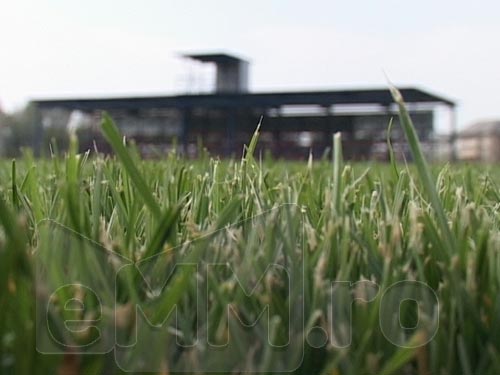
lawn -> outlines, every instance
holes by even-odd
[[[112,374],[125,372],[190,373],[292,372],[298,374],[500,374],[500,168],[496,166],[466,165],[427,166],[410,121],[401,102],[401,122],[414,157],[412,164],[349,164],[342,159],[341,138],[333,137],[333,160],[310,160],[304,163],[263,160],[255,152],[258,130],[240,160],[219,160],[205,153],[197,161],[187,160],[174,152],[157,161],[142,160],[132,144],[124,143],[111,119],[104,116],[102,130],[116,155],[77,154],[77,140],[72,138],[69,153],[35,161],[27,151],[21,161],[0,161],[0,373]]]

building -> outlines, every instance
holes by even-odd
[[[475,161],[491,163],[500,162],[500,120],[496,120],[494,121],[481,121],[473,124],[464,130],[458,133],[456,144],[457,156],[459,160],[470,161]]]
[[[304,159],[311,151],[317,158],[331,150],[333,132],[343,132],[344,153],[347,158],[360,160],[386,157],[386,129],[392,117],[397,124],[397,109],[387,88],[319,91],[252,93],[248,91],[248,61],[226,54],[189,54],[186,58],[215,65],[215,90],[211,93],[164,96],[105,98],[82,98],[34,101],[41,113],[41,122],[44,128],[72,126],[79,123],[74,118],[79,118],[85,129],[81,146],[87,148],[95,142],[101,151],[109,151],[99,134],[99,123],[102,112],[106,111],[113,117],[123,133],[137,143],[145,155],[164,151],[177,142],[183,152],[189,156],[196,156],[198,144],[202,143],[210,153],[224,157],[241,155],[244,144],[248,143],[257,125],[262,117],[262,124],[258,152],[265,151],[276,157]],[[455,106],[452,101],[416,88],[400,88],[424,146],[431,144],[434,124],[434,110],[439,106],[445,106],[453,111]],[[407,153],[400,127],[394,125],[392,135],[395,148]]]

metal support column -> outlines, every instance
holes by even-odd
[[[450,137],[450,153],[451,161],[455,163],[458,159],[458,155],[456,142],[457,136],[457,124],[456,111],[455,106],[450,106],[450,128],[451,132]]]
[[[235,141],[235,125],[236,127],[235,120],[235,113],[233,109],[229,109],[228,114],[226,126],[226,143],[224,146],[224,153],[226,157],[230,157],[234,151],[236,139]]]
[[[184,109],[182,113],[181,134],[182,149],[181,151],[184,156],[187,156],[188,149],[189,133],[189,125],[191,117],[191,110],[189,109]]]
[[[32,124],[34,131],[34,135],[32,143],[33,151],[35,157],[40,157],[42,153],[42,148],[44,132],[42,119],[40,111],[38,107],[34,106],[33,124]]]

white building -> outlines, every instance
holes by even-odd
[[[459,133],[457,138],[456,145],[457,155],[459,160],[488,162],[489,163],[500,162],[500,120],[496,120],[492,121],[481,121],[474,124]]]

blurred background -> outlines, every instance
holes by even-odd
[[[202,51],[229,51],[245,58],[251,64],[248,85],[249,92],[271,92],[354,89],[388,86],[384,72],[395,85],[421,88],[454,101],[457,105],[454,114],[445,108],[437,108],[434,114],[433,139],[448,144],[454,123],[459,136],[467,138],[467,148],[484,149],[483,139],[498,135],[500,70],[499,23],[500,3],[493,1],[471,2],[446,0],[438,2],[426,0],[414,3],[386,0],[374,2],[350,1],[266,1],[238,2],[223,0],[215,2],[151,0],[143,3],[127,0],[119,2],[89,0],[81,3],[52,0],[3,2],[0,17],[0,112],[1,154],[10,155],[23,146],[30,146],[36,138],[36,109],[29,101],[49,99],[174,95],[210,92],[213,88],[213,66],[202,66],[196,61],[186,62],[180,54]],[[471,134],[482,139],[470,141]]]

